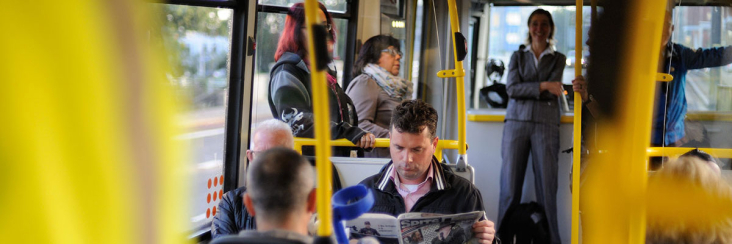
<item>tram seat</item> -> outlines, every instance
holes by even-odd
[[[248,236],[230,235],[219,238],[215,239],[210,244],[301,244],[298,241],[279,238],[264,236]]]
[[[343,184],[343,181],[339,172],[339,169],[333,163],[332,168],[333,177],[332,180],[332,186],[333,192],[335,192],[345,187]],[[314,156],[305,156],[311,164],[315,168],[316,160]]]
[[[385,158],[358,158],[336,157],[332,157],[331,161],[340,173],[340,178],[342,182],[342,186],[345,187],[356,185],[366,178],[378,173],[391,159]],[[474,179],[475,171],[473,167],[469,165],[466,166],[464,171],[457,171],[457,164],[446,164],[455,174],[468,180],[472,183],[474,183]]]
[[[340,178],[342,182],[342,186],[345,187],[353,186],[358,184],[363,180],[379,172],[391,159],[385,158],[360,158],[338,157],[332,157],[331,160],[340,173]]]
[[[466,165],[465,170],[458,170],[458,166],[455,164],[445,164],[449,167],[450,167],[455,174],[464,178],[470,181],[470,182],[474,184],[475,182],[475,172],[474,168],[470,165]]]

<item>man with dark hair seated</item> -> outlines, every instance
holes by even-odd
[[[221,201],[218,206],[218,212],[213,218],[211,231],[212,239],[227,235],[237,234],[242,230],[249,230],[256,229],[256,224],[253,216],[245,208],[242,200],[247,188],[241,187],[236,189],[229,191],[222,196]],[[281,121],[274,119],[270,119],[257,124],[252,136],[252,149],[245,151],[249,162],[253,162],[256,155],[270,148],[279,147],[294,148],[294,139],[289,125]]]
[[[680,158],[695,158],[701,160],[701,161],[706,163],[706,165],[710,167],[717,175],[721,175],[721,170],[714,157],[707,153],[698,149],[694,149],[688,152],[687,152],[680,156]]]
[[[366,179],[360,183],[372,189],[374,194],[375,202],[370,212],[388,214],[394,216],[407,212],[420,212],[448,214],[464,213],[474,211],[485,211],[480,191],[469,181],[453,173],[448,167],[443,165],[433,156],[438,143],[436,128],[438,117],[436,110],[426,103],[418,100],[409,100],[401,103],[393,111],[390,128],[390,152],[392,161],[388,164],[377,174]],[[473,231],[481,243],[491,243],[494,239],[495,232],[494,223],[488,220],[482,220],[473,225]]]
[[[294,150],[283,148],[273,148],[259,154],[249,168],[247,179],[248,190],[244,195],[244,203],[248,211],[252,216],[256,216],[257,230],[243,230],[236,238],[245,244],[247,240],[265,242],[312,243],[312,238],[308,236],[307,227],[316,206],[314,183],[315,178],[313,168],[307,160]],[[223,238],[219,241],[227,239]]]

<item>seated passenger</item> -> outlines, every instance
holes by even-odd
[[[420,212],[446,214],[452,214],[476,211],[484,211],[481,193],[474,185],[467,180],[454,174],[449,168],[440,164],[433,155],[439,140],[435,135],[438,116],[436,110],[426,103],[419,100],[409,100],[403,102],[395,108],[391,121],[390,132],[390,151],[392,160],[378,173],[360,182],[373,190],[375,200],[374,205],[370,212],[388,214],[394,216],[407,212]],[[473,225],[473,230],[482,243],[492,243],[495,234],[494,223],[488,220],[483,220]]]
[[[226,235],[230,235],[238,233],[242,230],[249,230],[256,229],[255,218],[248,213],[242,202],[247,187],[241,187],[227,192],[222,196],[218,206],[218,210],[212,221],[211,233],[213,239]],[[289,125],[281,121],[275,119],[271,119],[258,123],[253,133],[252,138],[253,146],[251,150],[247,150],[246,154],[249,162],[253,162],[256,154],[271,148],[277,147],[294,148],[294,139]],[[337,168],[332,165],[333,174],[332,185],[334,192],[342,188]],[[311,165],[314,166],[315,162],[309,159]]]
[[[687,157],[700,159],[702,162],[706,162],[706,165],[710,167],[717,175],[721,175],[721,170],[715,159],[710,155],[705,152],[698,149],[694,149],[680,156],[680,158],[687,158]]]
[[[732,243],[732,218],[727,210],[728,202],[732,202],[732,187],[715,171],[714,167],[709,167],[709,162],[687,154],[675,160],[670,161],[648,179],[648,201],[646,243],[652,244],[697,243]]]
[[[245,229],[249,230],[256,229],[256,224],[252,214],[251,216],[242,203],[243,197],[246,191],[246,187],[241,187],[224,194],[218,206],[218,212],[214,217],[212,222],[211,233],[213,239],[226,235],[236,234]],[[253,162],[257,154],[271,148],[280,147],[293,148],[294,144],[293,136],[289,125],[281,121],[275,119],[271,119],[257,124],[252,136],[252,142],[253,146],[251,150],[247,150],[246,154],[249,162]]]
[[[245,237],[265,237],[281,239],[299,243],[312,243],[312,238],[308,236],[308,225],[316,206],[316,195],[314,187],[314,170],[306,159],[294,150],[283,148],[273,148],[261,153],[250,166],[247,175],[248,190],[244,195],[244,203],[249,213],[253,216],[257,216],[256,220],[257,230],[243,230],[238,236]]]
[[[399,77],[401,53],[399,40],[393,37],[385,35],[377,35],[367,40],[360,49],[358,58],[353,69],[353,79],[345,91],[352,99],[356,109],[358,120],[358,126],[363,129],[374,133],[377,138],[388,138],[389,130],[389,123],[394,109],[402,100],[411,98],[412,92],[412,83]],[[378,148],[364,154],[367,157],[389,158],[389,148]]]

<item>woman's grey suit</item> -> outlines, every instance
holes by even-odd
[[[523,49],[513,53],[509,65],[509,70],[507,80],[507,92],[510,98],[506,113],[502,144],[502,157],[501,184],[498,221],[499,225],[510,206],[516,206],[520,203],[525,172],[527,168],[529,152],[533,155],[532,165],[535,176],[535,187],[539,204],[543,206],[548,220],[553,243],[561,243],[557,223],[557,205],[556,200],[558,167],[560,108],[558,97],[546,91],[540,93],[540,83],[544,81],[556,81],[561,82],[566,56],[558,52],[546,52],[541,56],[537,65],[531,51]]]

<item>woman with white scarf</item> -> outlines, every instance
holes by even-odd
[[[404,100],[411,99],[412,93],[412,83],[399,77],[400,61],[402,55],[399,41],[392,36],[378,35],[367,40],[360,49],[358,58],[354,66],[354,78],[348,86],[346,92],[353,101],[358,117],[358,127],[371,132],[378,138],[389,138],[389,126],[393,109]],[[377,148],[370,152],[366,152],[365,157],[381,157],[386,158],[390,157],[389,148]]]

